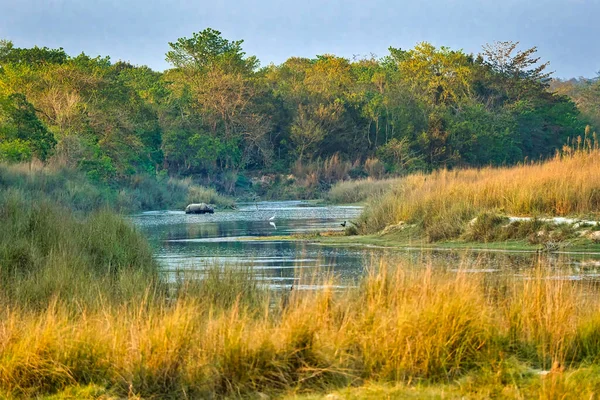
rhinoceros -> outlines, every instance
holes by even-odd
[[[188,214],[201,214],[210,213],[210,214],[214,213],[214,209],[211,205],[204,203],[192,203],[194,204],[189,204],[185,209],[185,213]]]

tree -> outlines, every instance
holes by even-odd
[[[405,173],[415,169],[422,168],[423,166],[423,162],[422,158],[418,156],[411,150],[409,141],[405,138],[399,140],[395,138],[393,138],[384,145],[378,148],[378,156],[387,164],[388,169],[396,173]]]
[[[28,102],[24,95],[17,93],[4,98],[0,98],[0,140],[4,145],[4,150],[7,151],[8,143],[11,143],[12,154],[18,147],[18,152],[22,154],[32,154],[44,162],[56,144],[56,141],[52,133],[48,131],[42,122],[38,119],[32,104]]]
[[[307,106],[299,105],[296,116],[290,130],[290,138],[297,147],[298,157],[302,162],[307,152],[314,154],[318,145],[325,139],[327,133],[338,118],[342,110],[341,104],[335,103],[326,105],[322,104],[314,106]]]
[[[403,78],[409,81],[413,91],[422,97],[423,101],[430,106],[448,105],[457,103],[470,94],[472,73],[471,60],[461,51],[453,51],[444,46],[437,49],[431,44],[424,42],[418,44],[412,51],[394,56],[399,59],[398,67]]]
[[[540,58],[535,56],[538,47],[533,47],[522,51],[517,49],[519,42],[502,41],[484,45],[483,51],[478,62],[488,68],[493,73],[486,77],[494,90],[508,101],[516,101],[536,96],[547,88],[552,74],[546,70],[550,62],[540,63]]]
[[[244,40],[230,41],[222,37],[220,32],[211,28],[207,28],[201,32],[193,33],[192,38],[180,38],[175,42],[169,42],[171,49],[166,55],[166,60],[177,68],[200,70],[207,70],[216,67],[220,68],[227,72],[235,72],[248,73],[254,70],[258,65],[258,61],[255,56],[246,58],[241,46]]]
[[[270,129],[269,119],[258,110],[255,99],[262,97],[263,88],[254,77],[254,71],[258,65],[256,57],[246,57],[241,47],[242,41],[230,41],[221,37],[220,32],[208,28],[199,33],[194,33],[192,38],[180,38],[176,43],[170,43],[172,50],[167,53],[167,58],[176,68],[166,74],[173,97],[187,96],[189,109],[200,117],[204,129],[212,135],[212,140],[202,135],[202,142],[219,143],[217,147],[230,150],[219,152],[217,163],[224,169],[232,169],[237,170],[253,163],[262,164],[271,162],[272,146],[267,140]]]
[[[505,76],[520,79],[535,81],[545,85],[550,81],[551,72],[545,72],[550,62],[540,63],[540,58],[534,56],[537,51],[537,47],[516,51],[520,42],[504,41],[497,41],[491,44],[487,44],[483,46],[483,55],[485,64],[498,73]]]
[[[36,46],[30,49],[15,48],[12,42],[7,40],[0,40],[0,67],[1,67],[7,64],[27,64],[31,65],[52,64],[62,64],[68,61],[68,56],[62,48],[56,49],[50,49],[46,47],[41,48]]]

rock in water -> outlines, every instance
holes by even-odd
[[[201,214],[210,213],[210,214],[214,213],[214,209],[211,205],[204,203],[194,203],[188,205],[185,210],[186,215],[187,214]]]

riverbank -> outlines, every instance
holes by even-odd
[[[600,252],[600,176],[597,172],[600,156],[597,144],[589,144],[586,148],[574,149],[566,147],[551,160],[524,164],[512,167],[473,169],[441,170],[429,174],[418,173],[391,180],[346,182],[335,186],[328,198],[342,201],[347,198],[351,201],[369,199],[360,218],[347,223],[345,231],[348,236],[318,234],[299,236],[290,239],[314,240],[327,244],[347,244],[401,248],[471,249],[484,250],[567,252]]]
[[[189,179],[178,179],[145,175],[133,175],[123,182],[110,184],[89,178],[83,173],[74,169],[33,164],[8,164],[0,163],[0,190],[16,189],[33,198],[47,198],[73,210],[87,212],[107,208],[124,213],[139,211],[171,208],[183,210],[187,204],[201,202],[214,204],[220,208],[232,208],[236,204],[232,198],[217,193],[214,189],[196,185]]]
[[[600,255],[600,244],[584,238],[560,245],[556,248],[548,248],[541,244],[533,244],[526,240],[513,240],[493,242],[472,242],[460,240],[443,241],[431,243],[417,232],[412,235],[407,233],[401,234],[383,234],[348,236],[342,231],[327,231],[285,236],[271,236],[244,238],[239,240],[268,241],[286,241],[316,243],[326,246],[345,246],[363,248],[376,248],[419,251],[425,250],[470,251],[520,253],[520,252],[533,253],[577,254]]]
[[[402,224],[415,225],[429,242],[438,242],[452,240],[471,234],[474,241],[489,241],[505,239],[521,239],[517,237],[505,237],[496,229],[506,224],[502,217],[551,217],[564,216],[594,220],[598,220],[600,207],[600,175],[597,170],[600,160],[600,151],[595,148],[590,150],[572,151],[568,149],[549,161],[502,168],[467,169],[451,171],[443,170],[428,174],[417,174],[406,176],[384,196],[374,199],[366,206],[364,215],[357,222],[358,232],[366,234],[373,234]],[[535,224],[522,223],[521,228],[531,228],[531,232],[505,232],[509,234],[537,233]],[[498,237],[488,237],[486,232],[498,233]],[[475,226],[471,222],[477,217]]]

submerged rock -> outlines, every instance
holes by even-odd
[[[210,213],[210,214],[214,213],[214,207],[211,205],[204,203],[192,203],[187,206],[185,210],[186,215],[187,214],[201,214]]]

